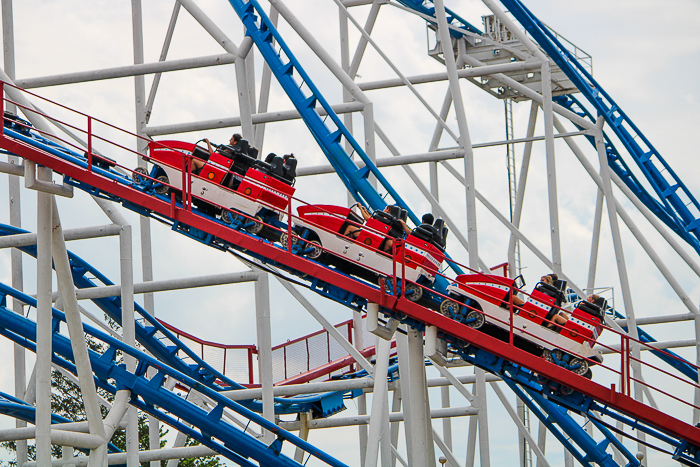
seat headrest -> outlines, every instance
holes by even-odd
[[[240,139],[234,146],[236,148],[241,152],[245,154],[247,154],[248,153],[249,145],[248,141],[244,139]]]
[[[398,206],[394,205],[393,205],[389,207],[389,211],[388,214],[394,218],[396,219],[400,218],[401,210],[402,208]]]
[[[283,158],[278,156],[275,156],[270,163],[271,167],[271,173],[272,173],[281,177],[284,175],[284,171],[283,167],[284,163]]]
[[[607,306],[607,300],[603,297],[600,296],[592,303],[597,306],[602,310],[606,310],[605,309]]]
[[[406,221],[408,217],[408,213],[406,209],[402,208],[400,208],[400,212],[398,218],[406,222]]]
[[[604,318],[603,317],[603,312],[601,308],[597,305],[593,303],[588,302],[584,300],[579,303],[577,307],[581,310],[600,319]]]
[[[433,226],[425,224],[421,224],[412,231],[412,235],[423,240],[427,242],[433,242],[437,233],[437,232]]]
[[[444,219],[440,218],[439,218],[435,220],[433,225],[439,230],[440,230],[444,227],[445,223]]]
[[[297,161],[295,158],[288,158],[285,165],[284,166],[284,177],[290,180],[292,180],[296,177],[296,173]]]
[[[265,161],[267,164],[271,163],[274,158],[278,156],[274,153],[270,153],[266,156]]]
[[[443,226],[440,233],[440,238],[441,236],[440,242],[440,246],[444,249],[446,246],[446,241],[449,230],[447,226]]]

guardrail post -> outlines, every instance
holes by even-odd
[[[88,171],[92,172],[92,117],[88,115],[87,122],[87,151],[88,167]]]
[[[287,226],[288,243],[287,247],[289,252],[291,253],[293,252],[292,243],[293,245],[292,238],[292,197],[290,194],[288,197],[288,202],[287,213],[288,217],[287,221],[288,227]]]
[[[513,345],[514,341],[514,289],[513,285],[510,286],[509,301],[510,318],[509,329],[509,341],[510,345]]]
[[[4,112],[5,104],[4,87],[5,83],[2,81],[0,81],[0,111],[2,114],[2,125],[0,125],[0,135],[4,135],[4,123],[5,119]]]
[[[398,250],[400,247],[401,255],[401,264],[402,282],[401,280],[402,288],[402,296],[406,297],[405,291],[406,285],[405,262],[405,245],[403,240],[396,239],[398,240],[394,242]]]

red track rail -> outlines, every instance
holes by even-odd
[[[575,387],[577,391],[674,436],[700,446],[700,429],[681,421],[615,390],[615,386],[608,388],[546,361],[531,354],[410,301],[405,298],[386,295],[384,291],[358,280],[351,279],[344,275],[213,221],[127,186],[115,182],[94,172],[42,151],[32,146],[8,137],[3,133],[0,137],[0,146],[13,153],[118,197],[174,220],[179,221],[313,277],[322,277],[324,281],[385,307],[404,314],[425,324],[434,326],[447,334],[476,346],[487,350],[497,356],[533,371],[567,387]]]
[[[623,385],[622,392],[617,392],[614,385],[608,388],[546,361],[516,347],[510,342],[504,342],[401,297],[387,295],[383,289],[352,278],[258,239],[201,216],[187,209],[191,204],[187,202],[184,210],[175,204],[174,197],[168,202],[117,182],[92,171],[92,164],[84,168],[18,140],[8,137],[0,125],[0,147],[36,163],[172,220],[181,222],[304,274],[314,277],[396,312],[402,313],[424,324],[434,326],[444,333],[483,349],[505,360],[529,369],[567,387],[574,387],[581,393],[678,438],[700,447],[700,429],[635,400],[630,395],[629,387],[630,377],[624,370],[629,364],[629,357],[622,356],[622,367]],[[117,128],[81,113],[75,112],[82,117],[87,117],[88,127],[85,132],[89,143],[94,139],[113,144],[107,140],[93,134],[93,121]],[[622,345],[629,347],[629,337],[622,335]],[[88,161],[92,161],[93,153],[89,150]],[[121,149],[134,153],[123,146],[115,145]]]

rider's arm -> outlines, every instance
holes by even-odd
[[[210,141],[207,139],[203,140],[206,142],[210,155],[213,154],[214,151],[213,150]]]
[[[365,221],[369,220],[371,218],[371,214],[369,212],[364,206],[360,205],[358,205],[362,216]]]

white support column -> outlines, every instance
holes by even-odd
[[[477,399],[477,404],[479,408],[478,419],[479,430],[478,434],[479,438],[479,444],[480,466],[486,467],[490,466],[490,448],[488,422],[487,400],[486,391],[486,375],[484,370],[477,368],[475,370],[476,379],[475,386],[475,395]]]
[[[144,64],[143,40],[142,17],[141,0],[131,0],[132,14],[132,25],[133,43],[134,65]],[[135,94],[136,134],[141,135],[145,135],[146,119],[146,115],[145,106],[146,102],[145,89],[145,79],[143,75],[134,76]],[[144,152],[147,145],[146,141],[139,139],[137,143],[137,152]]]
[[[437,206],[439,206],[439,190],[438,177],[437,162],[429,162],[429,170],[430,192],[435,201],[431,200],[431,209],[433,213],[437,211]],[[444,99],[442,107],[439,114],[440,118],[444,121],[446,119],[452,104],[452,96],[449,88]],[[428,149],[429,152],[433,152],[437,149],[442,133],[442,126],[437,123]]]
[[[364,124],[365,146],[365,152],[372,162],[376,162],[375,139],[375,126],[373,110],[373,103],[368,103],[363,107],[362,113]],[[377,181],[375,175],[370,175],[369,179],[372,186],[377,187]]]
[[[599,247],[602,218],[602,213],[604,197],[604,194],[602,190],[598,189],[597,193],[595,214],[594,215],[594,222],[592,234],[591,247],[587,285],[586,284],[588,294],[592,293],[595,286],[595,279],[597,264],[597,259]]]
[[[636,318],[634,310],[621,237],[617,217],[617,207],[613,196],[609,166],[607,160],[603,130],[604,119],[599,117],[597,123],[597,130],[595,140],[599,158],[600,171],[612,235],[616,261],[622,291],[624,307],[627,318],[628,332],[633,339],[639,339],[636,323]],[[636,359],[632,361],[632,367],[635,377],[641,377],[640,356],[640,349],[638,344],[632,344],[632,356]],[[638,383],[634,384],[634,398],[642,402],[642,386]],[[646,445],[639,443],[637,448],[646,456]],[[642,441],[646,438],[640,431],[639,436]]]
[[[124,343],[133,347],[135,342],[134,292],[133,288],[132,231],[131,226],[123,225],[120,234],[120,266],[121,288],[122,318],[122,339]],[[127,467],[138,467],[139,451],[138,418],[137,408],[129,406],[127,412],[127,427],[126,431],[127,453]],[[136,370],[137,362],[133,357],[126,355],[125,360],[127,370],[132,372]],[[160,447],[158,438],[158,448]]]
[[[527,141],[524,146],[523,151],[523,155],[517,187],[516,198],[513,214],[512,224],[519,229],[521,219],[524,196],[532,150],[532,141]],[[533,101],[531,105],[526,137],[527,139],[534,137],[535,128],[539,106]],[[508,249],[508,260],[510,273],[515,275],[515,255],[516,245],[518,241],[517,237],[512,233],[511,234]]]
[[[355,78],[368,43],[368,38],[364,35],[360,37],[352,62],[349,67],[349,74],[352,79]],[[387,0],[373,0],[372,4],[365,23],[364,30],[368,35],[371,34],[377,19],[380,7]]]
[[[478,252],[478,246],[475,187],[473,152],[462,96],[453,53],[449,52],[444,54],[454,107],[459,129],[459,147],[465,151],[464,161],[465,189],[466,193],[467,217],[469,252],[469,267],[475,270],[479,269]],[[438,22],[438,28],[441,42],[450,49],[451,40],[448,28],[443,0],[435,0],[435,12]]]
[[[128,330],[133,324],[133,277],[131,235],[131,226],[126,226],[120,235],[121,270],[122,282],[122,329],[125,343],[134,346],[132,330]],[[136,132],[139,136],[146,136],[146,125],[151,108],[147,109],[147,101],[145,87],[145,77],[141,75],[134,76]],[[134,64],[144,64],[143,26],[141,0],[132,0],[132,21]],[[136,407],[130,407],[127,412],[127,467],[138,466],[138,453],[139,449],[138,434],[138,421]],[[145,217],[140,217],[140,229],[143,281],[149,281],[153,279],[153,273],[150,228],[150,220]],[[158,421],[153,417],[149,417],[149,445],[151,449],[160,449],[159,430]],[[154,314],[154,300],[153,295],[149,294],[144,301],[146,309],[149,313]],[[146,153],[147,141],[139,138],[136,145],[138,153]],[[179,7],[177,3],[168,33],[172,34]],[[157,75],[154,80],[152,92],[155,93],[161,75]],[[146,162],[138,158],[138,165],[144,167]],[[168,49],[166,45],[161,60],[164,60]],[[127,322],[128,308],[131,308],[131,318]],[[129,284],[125,286],[124,278],[131,277]],[[130,301],[124,298],[131,292]],[[127,357],[127,368],[132,359]],[[128,273],[124,271],[127,267],[126,262],[128,262]],[[150,467],[158,467],[155,462]],[[166,44],[170,41],[166,36]],[[132,365],[135,370],[136,362]],[[128,241],[124,239],[128,234]],[[124,257],[128,253],[128,260]]]
[[[236,82],[238,93],[239,109],[241,120],[241,133],[244,139],[254,138],[252,119],[252,113],[250,95],[250,89],[248,83],[248,77],[246,61],[245,59],[240,59],[235,61],[236,78]]]
[[[3,34],[4,70],[13,81],[15,78],[14,31],[13,22],[13,5],[12,0],[2,0],[2,28]],[[8,182],[10,225],[21,228],[21,203],[20,180],[17,175],[8,175]],[[20,399],[24,399],[26,386],[26,371],[25,350],[20,344],[14,344],[14,370],[15,396]],[[23,279],[23,273],[22,252],[13,248],[11,252],[12,287],[20,291],[24,290]],[[28,450],[26,440],[19,440],[16,444],[16,459],[17,465],[21,465],[28,460]],[[22,304],[13,299],[12,308],[15,313],[23,314],[23,308]],[[14,425],[18,428],[26,427],[28,423],[17,418]],[[17,164],[21,161],[19,157],[8,155],[8,161]],[[16,113],[16,107],[12,104],[6,103],[6,110]]]
[[[267,112],[269,99],[270,88],[272,73],[270,68],[266,61],[264,61],[260,90],[258,106],[258,112],[263,113]],[[265,123],[255,124],[255,147],[256,147],[262,150],[264,139]],[[277,25],[279,15],[276,9],[271,4],[268,16],[273,25]]]
[[[339,6],[339,27],[340,55],[341,67],[353,81],[356,75],[350,73],[349,41],[348,18],[345,13],[344,9]],[[364,465],[364,461],[366,449],[366,438],[363,442],[362,437],[367,437],[367,427],[360,425],[360,445],[361,467]],[[353,117],[352,113],[346,113],[342,115],[344,124],[349,132],[353,135]],[[354,100],[351,93],[346,86],[342,86],[343,103],[348,103]],[[345,150],[352,158],[353,150],[350,142],[346,139],[344,143]],[[354,205],[355,201],[349,190],[347,193],[347,202],[348,206]],[[363,413],[366,414],[366,407]]]
[[[71,270],[59,215],[55,200],[52,200],[52,246],[53,260],[56,271],[57,281],[65,315],[78,376],[78,381],[87,417],[90,434],[104,438],[104,427],[86,342],[72,277]],[[104,445],[90,452],[91,462],[95,465],[102,465],[106,455],[106,449]]]
[[[540,421],[538,428],[538,436],[537,449],[544,455],[546,451],[546,444],[547,430],[544,424]],[[545,467],[545,465],[538,457],[537,467]]]
[[[390,425],[390,433],[392,449],[392,460],[388,467],[395,467],[396,465],[397,457],[394,451],[398,448],[398,444],[400,431],[400,422],[392,421]],[[393,392],[393,396],[391,412],[394,413],[401,412],[402,399],[401,392],[401,383],[399,379]]]
[[[53,195],[38,191],[37,196],[37,308],[36,391],[36,458],[39,465],[51,465],[51,443],[50,438],[51,426],[51,367],[52,345],[52,240],[51,235],[52,227]],[[50,169],[40,167],[37,175],[40,179],[46,181],[50,179],[51,173]]]
[[[299,431],[298,437],[304,441],[308,441],[309,432],[309,428],[308,423],[312,415],[308,412],[301,412],[299,416],[301,427]],[[297,446],[295,453],[294,460],[300,464],[303,462],[305,451],[298,447]]]
[[[553,273],[562,274],[560,232],[558,212],[558,198],[556,178],[556,170],[554,146],[554,133],[550,65],[548,61],[544,61],[542,65],[541,79],[542,85],[545,140],[548,190],[550,222],[550,230],[552,253]]]
[[[377,462],[379,454],[381,437],[388,429],[388,411],[384,409],[388,404],[388,384],[386,376],[382,377],[374,377],[374,388],[372,400],[372,408],[370,420],[367,451],[364,463],[365,467],[377,467]],[[376,348],[376,352],[375,375],[387,375],[389,358],[391,347],[389,340],[381,339],[377,339]],[[382,467],[390,465],[382,463]]]
[[[407,329],[407,335],[397,335],[401,380],[402,400],[404,409],[405,425],[405,435],[407,446],[409,465],[435,466],[435,460],[431,421],[429,413],[429,403],[425,373],[425,364],[423,348],[423,335],[411,329]]]
[[[262,389],[263,415],[264,418],[274,423],[274,407],[271,341],[270,312],[269,287],[269,277],[267,273],[260,273],[255,284],[256,322],[259,372]],[[274,439],[274,434],[266,430],[262,430],[264,434],[263,438],[264,442],[270,444]]]
[[[353,313],[353,336],[355,348],[361,352],[365,348],[362,317],[360,313]],[[365,458],[367,449],[368,433],[368,427],[365,425],[360,425],[358,426],[360,466],[364,467]],[[367,398],[364,393],[356,399],[358,411],[358,415],[362,416],[367,414]]]
[[[443,441],[448,449],[451,451],[452,449],[452,427],[450,418],[444,418],[443,421]],[[450,407],[450,390],[449,386],[445,386],[441,388],[441,397],[442,407],[446,408]]]

